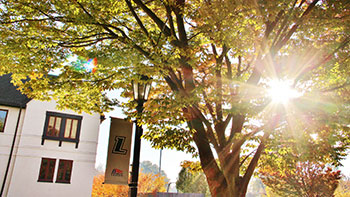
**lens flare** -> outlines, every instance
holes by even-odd
[[[75,55],[71,56],[70,55],[67,59],[66,65],[70,65],[71,68],[76,71],[81,72],[95,73],[97,69],[97,58],[90,59],[86,59],[86,58]]]
[[[301,93],[291,87],[292,81],[284,80],[286,81],[280,80],[271,80],[268,84],[269,87],[267,91],[268,95],[272,100],[273,103],[278,103],[287,104],[290,100],[301,96]]]

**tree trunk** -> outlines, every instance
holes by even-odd
[[[229,186],[223,187],[217,187],[217,185],[210,185],[208,181],[210,191],[212,196],[213,197],[245,197],[246,195],[247,188],[243,189],[240,184],[233,187],[235,189],[230,190],[229,188],[230,188]],[[215,188],[217,189],[212,189]]]

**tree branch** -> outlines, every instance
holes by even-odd
[[[197,117],[204,123],[207,129],[206,129],[208,136],[212,137],[211,138],[211,141],[215,148],[218,148],[219,147],[214,134],[213,130],[211,126],[211,123],[209,122],[198,108],[198,106],[194,105],[190,107],[196,116]]]
[[[240,138],[233,142],[232,141],[233,145],[230,151],[234,152],[238,151],[241,147],[246,141],[249,138],[253,136],[264,129],[266,127],[258,127],[260,128],[256,128],[255,130],[248,133],[244,135]],[[233,140],[231,139],[229,142],[230,142]]]
[[[258,150],[255,150],[251,151],[248,155],[247,154],[241,162],[240,162],[239,166],[241,167],[244,163],[251,155],[257,151]]]
[[[228,80],[232,80],[232,65],[226,53],[225,57],[225,61],[227,68],[227,76],[226,76]]]
[[[138,16],[135,11],[131,4],[132,3],[128,0],[125,0],[126,3],[129,9],[136,20],[141,29],[145,34],[153,45],[155,45],[154,41],[153,40],[150,36],[147,30]]]
[[[171,33],[171,35],[175,37],[177,39],[178,39],[176,35],[174,24],[173,18],[172,15],[171,11],[172,13],[171,7],[167,4],[165,3],[164,5],[166,9],[167,15],[168,20],[169,22]]]
[[[83,41],[77,42],[70,42],[72,43],[65,42],[67,43],[63,42],[57,44],[60,46],[69,48],[82,47],[90,46],[104,40],[109,39],[113,39],[113,37],[103,37],[105,38],[100,38],[92,40]]]
[[[347,37],[339,46],[326,56],[315,64],[314,65],[304,69],[295,79],[293,86],[295,86],[298,81],[307,73],[312,70],[317,68],[327,62],[331,60],[333,55],[341,49],[348,45],[350,42],[350,37]]]
[[[322,90],[320,91],[324,93],[325,93],[334,91],[340,89],[344,88],[348,86],[350,86],[350,82],[345,82],[345,83],[339,86],[333,87],[328,89]]]
[[[173,8],[176,18],[178,31],[179,37],[180,40],[183,46],[187,46],[188,45],[187,41],[187,36],[185,27],[183,17],[183,10],[185,2],[186,1],[175,1],[176,7]]]
[[[233,115],[232,121],[232,125],[230,134],[228,140],[229,141],[231,141],[236,133],[240,133],[243,127],[244,119],[245,121],[245,116],[243,115]]]
[[[287,24],[290,17],[297,1],[296,0],[293,4],[293,6],[291,7],[286,15],[284,15],[284,18],[280,27],[276,35],[274,40],[273,41],[271,46],[275,46],[277,42],[278,43],[282,38],[282,36],[288,27],[288,25]],[[280,12],[281,14],[279,18],[275,18],[279,20],[280,20],[280,19],[283,15],[284,14],[284,10],[281,10]]]
[[[290,38],[296,31],[297,29],[303,21],[303,18],[307,16],[315,6],[318,2],[320,0],[314,0],[308,7],[302,15],[292,27],[289,31],[285,37],[278,42],[277,42],[275,46],[273,46],[273,53],[274,53],[281,49],[287,42]]]
[[[194,142],[195,142],[198,149],[200,159],[202,168],[207,178],[208,183],[210,186],[211,191],[215,193],[222,193],[219,188],[225,188],[227,187],[227,183],[216,161],[212,151],[210,147],[204,131],[203,125],[198,122],[194,121],[191,121],[194,127],[197,132],[194,133]]]
[[[140,0],[134,0],[135,3],[151,18],[157,25],[161,32],[162,31],[167,37],[171,36],[171,31],[163,21],[151,10]]]
[[[265,142],[269,136],[270,134],[269,132],[265,132],[263,138],[262,136],[261,142],[256,151],[256,152],[253,157],[249,164],[245,174],[244,175],[241,184],[241,190],[246,190],[250,179],[253,174],[254,170],[256,167],[259,159],[263,150],[264,150],[265,146]]]
[[[211,105],[208,101],[207,96],[205,91],[202,92],[204,98],[205,104],[205,105],[207,108],[210,114],[214,120],[215,122],[216,119],[214,113],[213,107]]]

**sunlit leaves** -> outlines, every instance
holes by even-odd
[[[13,73],[14,82],[26,93],[33,97],[41,99],[56,98],[59,106],[81,111],[107,111],[117,103],[105,97],[105,92],[119,88],[123,90],[122,96],[128,99],[118,103],[125,111],[129,118],[140,118],[145,128],[145,138],[150,139],[156,148],[174,148],[196,154],[201,147],[208,151],[199,158],[210,166],[206,172],[212,186],[230,184],[242,193],[246,186],[236,182],[248,170],[247,180],[255,167],[253,158],[259,159],[259,144],[266,145],[266,161],[277,161],[283,166],[290,167],[296,158],[306,159],[298,156],[313,156],[310,160],[324,160],[337,163],[344,155],[344,151],[349,145],[349,119],[350,83],[349,78],[350,4],[345,0],[286,1],[196,0],[176,1],[171,0],[157,1],[130,0],[124,1],[59,1],[55,0],[41,1],[1,1],[0,26],[0,74]],[[291,80],[291,86],[303,95],[290,101],[286,105],[273,104],[267,94],[267,81],[272,80]],[[153,85],[150,97],[142,114],[135,112],[136,102],[132,101],[131,81],[138,80],[140,75],[152,77]],[[97,58],[97,71],[93,73],[74,71],[64,63],[69,55],[77,55],[87,59]],[[213,183],[218,180],[210,175],[213,170],[223,178],[223,183]],[[287,158],[289,164],[284,164],[279,156]],[[215,160],[215,156],[220,157],[220,163]],[[48,77],[55,72],[56,77]],[[238,155],[238,160],[232,155]]]

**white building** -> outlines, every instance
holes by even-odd
[[[0,77],[0,175],[1,197],[22,197],[27,196],[31,197],[46,196],[72,196],[76,197],[80,196],[84,197],[91,196],[92,183],[95,172],[94,168],[100,121],[100,114],[95,114],[91,115],[87,114],[78,114],[70,110],[60,111],[55,108],[55,101],[45,102],[29,99],[18,91],[10,82],[10,75],[5,75]]]

